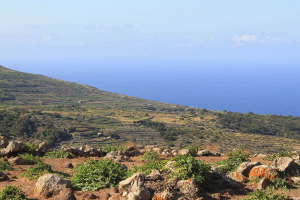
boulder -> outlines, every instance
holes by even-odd
[[[294,184],[300,184],[300,177],[292,177],[291,179]]]
[[[296,175],[300,174],[300,166],[296,163],[295,163],[293,159],[288,157],[278,157],[273,161],[272,166],[275,168],[284,175],[292,176],[296,176]]]
[[[172,150],[171,153],[172,156],[176,157],[178,155],[178,151],[176,150]]]
[[[48,145],[44,142],[43,142],[41,143],[40,143],[38,148],[37,151],[41,153],[45,153],[48,149]]]
[[[4,181],[9,180],[9,178],[5,173],[1,172],[0,173],[0,181]]]
[[[243,162],[236,171],[240,173],[246,177],[248,177],[250,172],[252,168],[256,166],[261,165],[261,163],[259,162]]]
[[[190,153],[191,153],[189,149],[182,149],[178,151],[178,155],[190,155]]]
[[[196,155],[200,157],[201,156],[207,156],[211,155],[211,152],[207,150],[199,150]]]
[[[145,182],[145,175],[142,173],[136,173],[132,176],[124,180],[119,183],[119,191],[122,195],[125,194],[128,196],[128,200],[149,200],[151,196],[149,191],[144,184]]]
[[[120,151],[112,151],[106,155],[105,158],[108,159],[112,160],[116,162],[130,162],[131,160],[130,158]]]
[[[146,177],[152,180],[158,180],[162,178],[162,177],[159,171],[157,170],[152,170],[152,171],[149,176]]]
[[[4,156],[8,156],[14,154],[21,153],[23,145],[23,143],[19,141],[10,141],[6,148],[1,150],[1,154]]]
[[[49,173],[44,175],[39,178],[35,185],[34,192],[35,196],[42,199],[48,198],[55,195],[59,195],[61,192],[67,188],[71,188],[71,182],[68,180],[60,177],[54,174],[51,174]]]
[[[26,160],[21,157],[17,156],[19,157],[16,157],[8,159],[8,162],[12,165],[29,165],[34,164]]]
[[[171,156],[171,151],[169,149],[165,149],[162,153],[163,156],[167,156],[167,157]]]
[[[271,183],[270,179],[266,178],[264,178],[260,180],[257,186],[257,189],[262,190],[260,189],[264,189]]]
[[[0,148],[6,148],[8,144],[8,141],[6,137],[1,135],[0,136]]]
[[[152,149],[152,151],[157,152],[159,154],[163,153],[162,152],[162,149],[158,147],[156,147]]]
[[[239,182],[243,182],[246,181],[247,177],[245,176],[241,173],[236,171],[237,172],[233,172],[228,175],[228,177],[235,181]]]
[[[180,192],[186,196],[187,196],[191,199],[195,199],[198,195],[199,190],[196,184],[196,183],[195,179],[189,178],[191,179],[186,180],[182,180],[177,182],[177,187],[178,187]]]
[[[175,192],[170,190],[171,189],[165,189],[167,190],[162,191],[164,192],[156,193],[152,199],[153,200],[174,200],[176,195],[176,193]]]
[[[59,196],[57,199],[62,200],[76,200],[76,198],[71,188],[64,188],[64,189],[60,191]]]
[[[65,165],[66,168],[74,168],[73,164],[69,162],[68,161]]]
[[[266,165],[259,165],[252,168],[249,174],[249,179],[252,180],[254,178],[267,178],[272,180],[273,179],[277,177],[279,177],[279,175],[278,171],[274,168],[270,166]]]

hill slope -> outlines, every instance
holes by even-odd
[[[174,108],[180,107],[181,110],[184,109],[183,106],[166,104],[123,95],[116,94],[100,90],[96,88],[89,86],[47,77],[42,75],[33,74],[20,72],[6,68],[0,65],[0,100],[2,103],[23,105],[30,104],[49,105],[62,103],[66,104],[83,103],[90,103],[105,106],[121,107],[126,108],[147,109],[153,110],[157,107]]]
[[[107,92],[85,85],[68,82],[39,75],[24,73],[8,69],[0,66],[0,124],[0,133],[8,137],[18,137],[29,140],[46,140],[56,145],[67,144],[101,146],[109,144],[116,145],[126,142],[134,142],[140,144],[154,144],[170,146],[177,146],[204,145],[217,146],[222,152],[235,148],[246,148],[251,151],[274,151],[300,149],[300,117],[268,115],[258,115],[251,113],[246,114],[229,112],[220,112],[163,103]],[[99,131],[104,136],[98,136]]]

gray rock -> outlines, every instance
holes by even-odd
[[[119,183],[119,190],[121,194],[126,193],[124,194],[128,194],[128,200],[149,200],[151,196],[149,191],[148,188],[146,188],[144,184],[145,182],[145,175],[142,173],[136,173],[132,175],[134,176],[127,178],[129,179],[124,180]]]
[[[178,155],[190,155],[190,153],[191,153],[189,149],[182,149],[178,151]]]
[[[261,163],[259,162],[243,162],[237,170],[237,172],[238,172],[245,176],[246,177],[248,177],[250,172],[252,168],[256,166],[261,165]]]
[[[293,177],[290,179],[294,182],[292,183],[299,184],[300,184],[300,177]]]
[[[10,141],[6,148],[1,150],[1,154],[4,156],[8,156],[14,154],[21,153],[23,145],[23,143],[19,141]]]
[[[287,176],[295,176],[299,174],[300,174],[300,166],[296,163],[295,163],[293,159],[288,157],[278,157],[273,161],[272,166],[273,166],[284,175]]]
[[[46,143],[45,142],[41,142],[43,143],[40,143],[38,148],[37,151],[43,153],[45,153],[48,149],[48,147]]]
[[[16,157],[8,159],[8,162],[12,165],[29,165],[34,164],[26,160],[21,157],[17,156],[19,157]]]
[[[197,152],[197,156],[207,156],[211,155],[211,152],[207,150],[200,150]]]
[[[266,178],[264,178],[260,180],[257,186],[257,190],[258,189],[260,190],[265,188],[271,183],[270,179]]]
[[[60,177],[54,174],[51,174],[49,173],[44,175],[39,178],[35,185],[34,193],[36,197],[41,198],[41,199],[48,198],[54,195],[58,195],[66,188],[71,188],[71,182],[68,180]]]
[[[199,190],[196,184],[196,181],[193,179],[191,178],[187,180],[182,180],[177,182],[177,185],[179,189],[179,191],[185,195],[187,195],[192,198],[193,198],[193,199],[197,197],[198,195]]]

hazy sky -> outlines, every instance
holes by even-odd
[[[0,60],[7,65],[25,62],[70,61],[114,61],[121,62],[138,60],[139,62],[156,61],[174,61],[205,62],[239,61],[279,62],[300,63],[300,0],[294,0],[151,0],[147,1],[135,0],[85,0],[1,0],[0,25]]]

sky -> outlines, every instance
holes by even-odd
[[[51,0],[46,1],[36,0],[0,0],[1,4],[0,21],[0,64],[10,67],[20,68],[34,66],[47,63],[113,62],[121,64],[133,62],[143,63],[154,62],[194,63],[221,62],[295,63],[300,63],[300,0],[190,0],[186,1],[176,0],[152,0],[148,1],[134,0],[112,0],[108,1],[96,0]],[[66,64],[66,68],[71,66]]]

